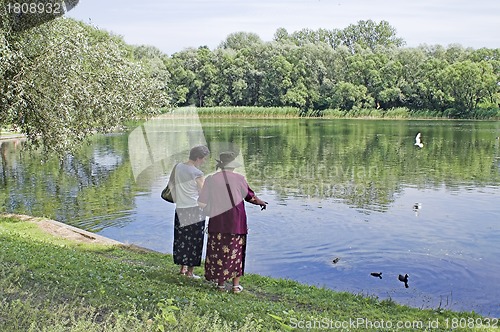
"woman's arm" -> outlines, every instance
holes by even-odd
[[[197,177],[195,180],[197,185],[198,193],[201,193],[201,191],[203,187],[205,179],[202,175],[201,177]]]
[[[209,184],[204,180],[206,180],[203,176],[195,179],[197,184],[199,195],[198,202],[198,206],[203,209],[209,204],[201,202],[200,203],[200,198],[202,198],[202,200],[207,200],[207,193],[203,191],[205,183]]]
[[[258,205],[261,207],[261,210],[265,210],[267,206],[268,203],[262,200],[256,196],[253,196],[248,202],[253,204]]]

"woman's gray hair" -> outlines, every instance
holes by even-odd
[[[189,159],[193,161],[195,161],[200,158],[203,158],[209,155],[211,153],[210,152],[207,146],[201,145],[193,147],[190,151],[189,158]]]

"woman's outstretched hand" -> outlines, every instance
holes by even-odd
[[[266,202],[262,200],[256,196],[254,196],[250,202],[261,207],[261,211],[266,209],[267,207],[268,202]]]

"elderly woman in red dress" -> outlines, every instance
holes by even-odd
[[[225,281],[232,279],[232,291],[237,294],[244,289],[240,284],[240,278],[244,273],[247,227],[247,218],[245,210],[244,201],[266,208],[267,203],[257,197],[242,174],[234,173],[234,168],[242,166],[234,160],[237,155],[233,152],[222,152],[216,166],[222,170],[207,178],[198,199],[200,206],[204,207],[208,204],[208,213],[209,217],[207,247],[205,265],[205,278],[210,281],[217,282],[219,290],[225,291]]]

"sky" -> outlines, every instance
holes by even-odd
[[[396,29],[396,35],[406,41],[406,47],[416,47],[423,44],[448,46],[452,44],[459,44],[465,47],[482,48],[500,48],[500,1],[496,0],[296,0],[283,1],[277,0],[217,0],[213,1],[197,0],[80,0],[79,4],[65,15],[122,36],[127,43],[134,45],[151,45],[170,55],[190,47],[207,46],[211,49],[216,48],[230,34],[236,32],[250,32],[258,34],[263,41],[271,41],[277,29],[283,27],[290,33],[306,28],[316,30],[320,28],[329,29],[342,29],[361,20],[386,21]]]

